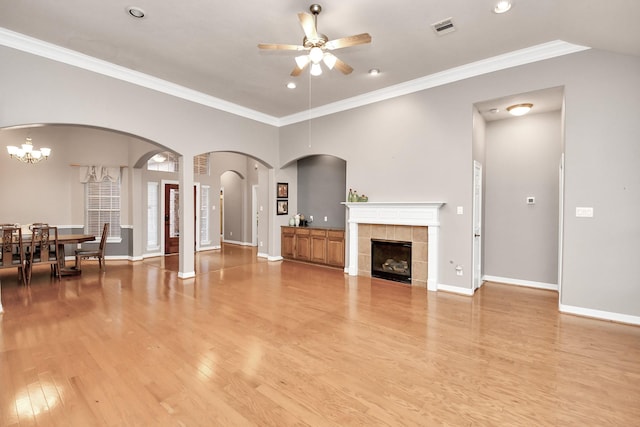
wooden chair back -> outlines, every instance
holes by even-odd
[[[98,251],[100,252],[100,256],[104,258],[104,254],[107,238],[108,238],[109,230],[109,223],[105,223],[103,227],[103,229],[101,239],[99,245]]]
[[[33,227],[31,240],[26,260],[27,269],[26,274],[27,284],[30,284],[32,269],[34,265],[44,263],[52,265],[54,275],[59,278],[60,276],[60,261],[58,243],[58,231],[57,227],[51,226],[43,226],[39,227]]]
[[[4,226],[0,227],[1,231],[2,243],[1,249],[2,253],[0,259],[0,268],[14,268],[16,267],[21,268],[24,264],[25,259],[24,256],[25,255],[22,237],[22,232],[20,227],[17,227],[13,226]]]

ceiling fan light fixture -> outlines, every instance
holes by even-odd
[[[496,4],[493,11],[497,14],[501,14],[506,12],[510,10],[512,6],[512,1],[510,0],[499,0]]]
[[[368,73],[373,76],[380,74],[380,69],[376,68],[373,68],[369,70]]]
[[[320,47],[315,46],[311,48],[309,54],[309,58],[314,64],[318,64],[323,59],[324,55],[324,53]]]
[[[303,55],[295,57],[295,61],[297,66],[300,70],[304,69],[309,63],[310,59],[308,55]]]
[[[329,70],[333,69],[337,61],[337,57],[334,55],[330,53],[326,53],[323,58],[323,61]]]
[[[523,103],[521,104],[517,104],[507,107],[507,111],[512,115],[517,116],[521,116],[529,112],[533,106],[533,104],[531,103]]]
[[[313,63],[311,67],[310,74],[313,76],[320,76],[322,73],[322,69],[319,63]]]

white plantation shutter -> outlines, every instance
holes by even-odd
[[[200,245],[206,245],[210,243],[209,232],[209,213],[210,207],[209,201],[210,187],[206,185],[202,185],[201,188],[200,200],[201,204],[200,209]]]
[[[159,153],[156,158],[156,156],[152,157],[147,163],[147,170],[159,171],[168,172],[179,172],[178,155],[167,151]],[[163,157],[164,161],[157,162],[155,159],[159,157]]]
[[[202,154],[200,155],[194,156],[194,174],[209,175],[209,154]]]
[[[147,250],[159,250],[158,222],[159,223],[158,217],[159,201],[159,184],[156,182],[147,182],[147,202],[148,206],[147,219]]]
[[[113,182],[110,177],[105,176],[102,181],[97,181],[91,180],[85,184],[86,188],[86,234],[90,234],[95,236],[99,239],[101,236],[104,224],[109,222],[109,233],[108,237],[115,238],[120,238],[121,234],[120,223],[120,181],[119,177]]]

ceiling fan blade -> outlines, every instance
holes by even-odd
[[[302,73],[303,69],[302,69],[297,66],[295,66],[290,75],[293,77],[297,77],[298,76]]]
[[[353,68],[344,62],[337,58],[336,57],[336,61],[334,67],[341,71],[342,73],[346,75],[350,74],[353,70]]]
[[[370,43],[372,39],[368,33],[364,33],[356,35],[342,38],[328,41],[325,45],[326,48],[330,50],[338,49],[357,45],[362,44]]]
[[[306,37],[309,40],[316,41],[318,38],[314,17],[306,13],[298,13],[299,20]]]
[[[273,50],[293,50],[298,51],[305,50],[305,47],[300,45],[280,44],[273,44],[262,43],[258,44],[258,49]]]

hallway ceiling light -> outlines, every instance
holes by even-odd
[[[512,115],[517,116],[521,116],[529,112],[533,105],[532,103],[523,103],[521,104],[517,104],[507,107],[507,111]]]
[[[512,6],[512,4],[511,0],[499,0],[496,4],[494,8],[494,13],[501,14],[506,12],[510,10]]]
[[[128,11],[129,15],[137,19],[139,19],[144,18],[145,14],[145,12],[141,9],[137,7],[133,6],[127,8],[127,13]]]
[[[32,164],[37,163],[48,158],[51,152],[51,148],[44,148],[44,147],[39,150],[34,150],[31,138],[27,137],[24,144],[22,144],[20,149],[16,146],[7,146],[7,150],[10,157],[20,161],[26,163]]]

